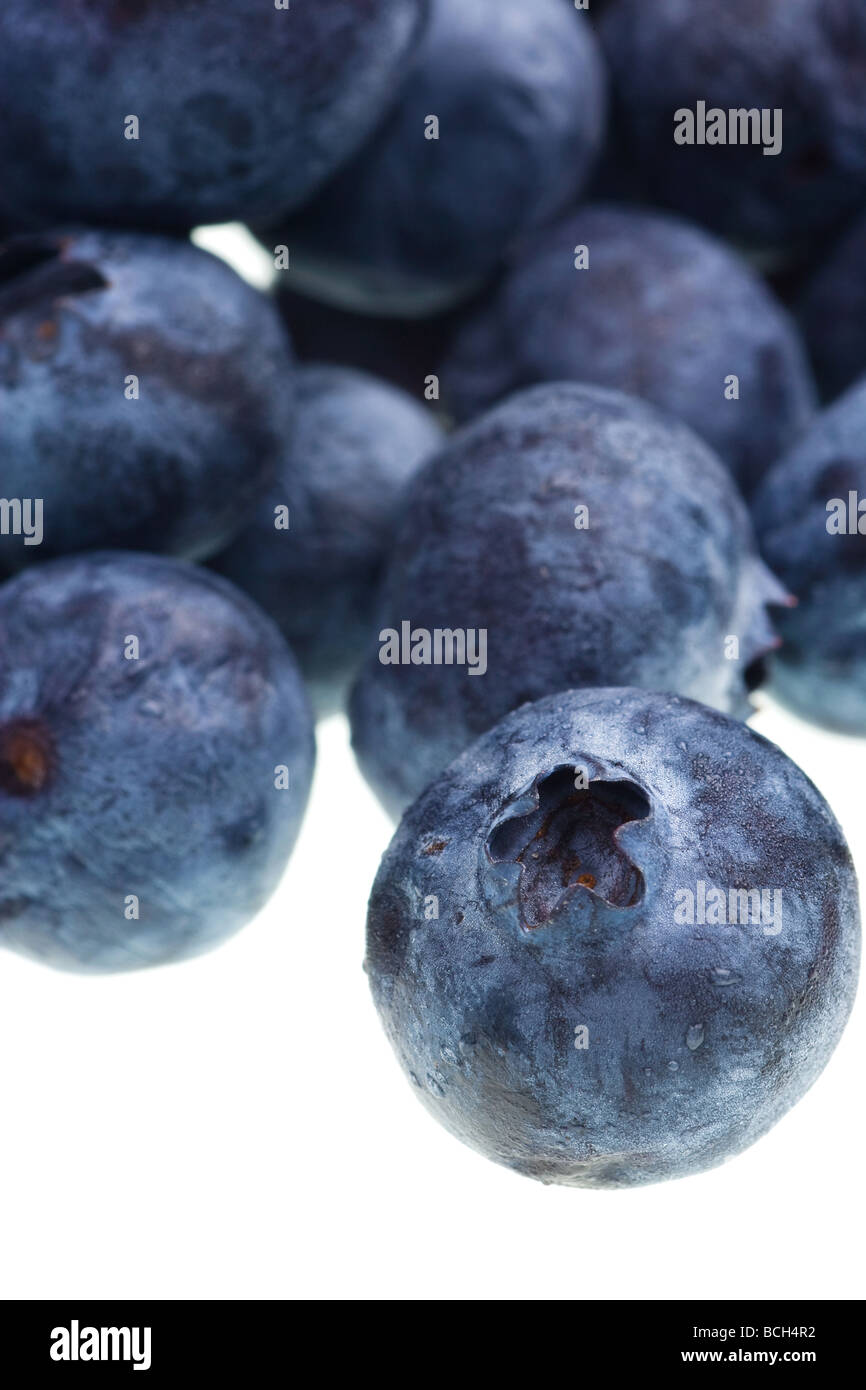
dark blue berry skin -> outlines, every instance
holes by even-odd
[[[866,377],[817,418],[811,430],[772,470],[755,498],[753,510],[756,533],[764,555],[799,602],[796,607],[780,616],[778,627],[784,644],[772,661],[772,690],[801,716],[842,732],[866,735]]]
[[[513,713],[464,752],[406,813],[383,860],[369,902],[367,968],[379,1015],[401,1065],[427,1108],[451,1133],[494,1161],[546,1183],[613,1189],[683,1176],[717,1165],[757,1140],[797,1101],[821,1073],[844,1028],[855,993],[860,937],[856,877],[842,833],[816,788],[779,749],[737,721],[678,697],[623,688],[560,693]],[[731,889],[779,889],[763,916],[726,924],[676,919],[682,889],[698,895],[700,882],[729,894]]]
[[[0,168],[0,202],[37,225],[70,221],[183,231],[201,223],[274,218],[303,202],[363,140],[383,112],[415,44],[427,0],[293,0],[289,9],[278,10],[271,0],[236,0],[224,5],[205,0],[67,0],[60,13],[22,0],[4,0],[0,15]],[[128,116],[139,118],[139,139],[127,138]]]
[[[866,105],[863,100],[863,71],[866,60],[866,12],[860,0],[761,0],[759,7],[751,0],[609,0],[597,27],[612,77],[613,104],[620,149],[630,151],[636,181],[647,201],[676,210],[733,239],[760,248],[788,250],[829,232],[866,202]],[[782,147],[777,155],[764,155],[761,144],[680,145],[674,141],[674,113],[686,107],[694,112],[700,100],[711,108],[782,110]]]
[[[200,559],[227,543],[269,484],[293,418],[293,368],[287,336],[273,305],[221,261],[182,240],[87,230],[13,240],[0,250],[0,497],[44,499],[44,539],[40,547],[26,547],[18,535],[0,536],[0,562],[7,570],[49,556],[96,548],[133,548]],[[128,399],[128,378],[139,378],[139,399]]]
[[[418,48],[399,102],[364,148],[284,230],[266,238],[292,247],[295,278],[324,298],[360,312],[420,315],[438,312],[467,295],[495,270],[502,256],[516,240],[538,228],[579,195],[602,141],[605,107],[604,74],[594,35],[584,16],[559,0],[534,0],[529,8],[520,0],[433,0],[430,24]],[[439,117],[439,140],[425,138],[425,123],[431,115]]]
[[[105,553],[51,562],[28,571],[0,587],[0,944],[63,968],[110,972],[173,961],[205,951],[252,918],[274,889],[294,844],[306,803],[314,759],[312,718],[296,664],[277,630],[252,602],[223,579],[182,562],[133,554]],[[140,898],[139,920],[125,919],[128,894]],[[289,790],[275,787],[276,767],[288,768]],[[139,660],[126,659],[130,635],[139,638]]]
[[[638,400],[593,387],[562,383],[521,392],[453,437],[411,482],[382,584],[377,619],[380,634],[407,621],[416,629],[486,629],[487,672],[470,676],[468,664],[382,664],[379,643],[373,642],[351,699],[354,746],[365,775],[389,811],[397,814],[470,742],[511,710],[558,690],[615,683],[677,691],[746,717],[749,691],[760,678],[760,658],[777,643],[766,606],[787,601],[783,590],[758,557],[747,511],[727,470],[691,431]],[[588,507],[588,528],[576,529],[577,507]]]
[[[754,271],[724,246],[700,230],[662,214],[596,204],[584,208],[540,234],[515,261],[491,301],[458,330],[442,368],[443,398],[461,421],[470,418],[514,390],[542,381],[581,380],[639,395],[686,421],[723,457],[747,492],[809,420],[814,406],[814,389],[805,354],[792,321]],[[575,269],[575,247],[589,247],[589,269]],[[739,377],[740,399],[726,399],[726,378]]]
[[[371,636],[376,589],[395,523],[402,489],[425,457],[433,453],[442,441],[442,431],[430,409],[400,391],[361,372],[332,366],[307,366],[297,372],[297,417],[290,447],[286,450],[275,482],[250,523],[214,562],[214,567],[248,592],[278,624],[299,662],[317,709],[326,714],[342,704],[347,684],[360,663]],[[276,511],[289,507],[289,529],[275,527]]]
[[[823,262],[818,261],[818,268],[805,288],[799,303],[799,316],[820,388],[828,401],[834,399],[866,372],[866,230],[866,217],[861,217],[852,225]]]

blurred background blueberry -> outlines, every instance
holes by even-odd
[[[720,453],[746,492],[808,422],[814,406],[814,389],[804,350],[793,322],[755,271],[718,240],[680,220],[644,209],[592,204],[549,227],[526,244],[487,303],[458,328],[443,365],[443,398],[460,420],[467,420],[514,390],[541,381],[569,379],[595,383],[640,396],[686,421]],[[739,398],[730,398],[729,377],[738,377]],[[586,248],[585,268],[576,268],[578,248]]]
[[[365,146],[289,224],[263,234],[268,244],[287,243],[293,255],[293,281],[340,306],[377,314],[423,315],[438,312],[470,293],[493,272],[507,250],[579,196],[600,147],[604,128],[605,76],[592,29],[583,14],[559,0],[432,0],[431,19],[396,105]],[[433,117],[438,120],[438,139],[424,136]]]
[[[866,216],[861,216],[831,248],[826,258],[816,258],[816,270],[806,286],[799,304],[800,316],[820,388],[827,399],[833,399],[866,372]]]
[[[314,755],[312,717],[296,663],[276,628],[244,594],[216,575],[180,562],[151,556],[103,553],[38,565],[0,588],[0,944],[58,966],[91,970],[127,969],[180,959],[211,947],[253,917],[275,888],[297,837],[310,786]]]
[[[20,534],[0,534],[0,564],[9,570],[54,555],[98,547],[135,548],[200,559],[227,542],[265,490],[288,438],[293,414],[293,368],[287,335],[272,303],[216,258],[181,240],[128,233],[85,230],[13,239],[0,248],[0,497],[44,501],[44,537],[40,545],[26,546]]]
[[[858,0],[653,0],[607,0],[598,28],[611,76],[615,157],[629,164],[638,196],[682,213],[745,244],[791,253],[830,232],[866,202],[866,104],[863,99],[863,75],[866,62],[866,7]],[[674,139],[674,115],[680,109],[696,111],[699,100],[709,109],[783,111],[780,151],[766,156],[761,144],[677,144]]]
[[[396,815],[468,743],[513,708],[557,690],[614,683],[673,690],[746,717],[749,691],[762,680],[762,657],[777,644],[767,606],[786,602],[785,592],[758,557],[746,508],[727,469],[689,429],[634,398],[590,386],[564,383],[527,389],[454,435],[410,483],[382,583],[376,619],[377,629],[457,632],[478,657],[480,631],[486,632],[484,662],[446,664],[410,659],[382,662],[383,645],[371,634],[367,657],[351,698],[353,743],[363,772],[387,809]]]
[[[471,746],[406,813],[381,863],[368,906],[367,969],[375,1002],[389,1040],[420,1101],[452,1134],[498,1163],[547,1183],[615,1188],[680,1177],[718,1164],[757,1140],[800,1098],[824,1068],[844,1028],[855,994],[860,938],[856,876],[842,832],[814,785],[777,747],[734,720],[687,700],[643,690],[567,691],[516,711]]]
[[[866,381],[865,377],[815,420],[809,432],[771,471],[755,499],[753,511],[757,537],[765,557],[798,601],[797,607],[779,616],[778,627],[784,643],[771,662],[773,692],[803,717],[843,732],[866,735]]]
[[[352,369],[329,366],[307,366],[297,370],[297,417],[291,443],[284,451],[274,484],[260,503],[253,519],[212,564],[254,597],[278,624],[298,659],[317,709],[324,713],[342,705],[346,685],[359,664],[370,638],[377,583],[388,553],[402,490],[423,460],[440,445],[443,433],[431,410],[398,389]]]
[[[301,203],[358,147],[383,112],[419,36],[427,0],[296,0],[280,10],[269,0],[234,0],[227,6],[199,0],[78,0],[61,8],[34,6],[27,0],[5,0],[0,11],[0,202],[38,224],[71,220],[145,228],[188,230],[198,223],[276,217]]]

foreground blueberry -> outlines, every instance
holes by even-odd
[[[106,553],[49,563],[29,571],[0,587],[0,943],[56,966],[102,971],[124,969],[176,960],[205,950],[252,918],[274,889],[293,847],[306,803],[314,758],[311,714],[296,665],[277,630],[253,603],[224,580],[183,563],[149,556]]]
[[[782,588],[758,558],[747,511],[727,470],[691,431],[635,398],[593,387],[564,383],[521,392],[455,436],[409,484],[378,606],[379,645],[372,644],[351,700],[353,742],[365,775],[389,810],[399,812],[467,744],[513,708],[558,690],[613,683],[675,690],[745,717],[749,691],[762,678],[761,659],[776,643],[766,606],[787,601]]]
[[[623,1187],[682,1176],[716,1165],[758,1139],[800,1098],[820,1073],[840,1037],[853,1001],[860,950],[856,877],[842,833],[816,788],[780,750],[738,722],[685,699],[635,690],[608,689],[557,694],[514,713],[471,746],[407,812],[381,864],[369,905],[367,967],[378,1012],[401,1065],[427,1108],[452,1134],[499,1163],[542,1181],[589,1187]]]
[[[79,0],[71,7],[34,7],[29,0],[5,0],[0,11],[0,203],[39,223],[70,220],[158,229],[188,229],[199,223],[275,217],[301,203],[360,143],[382,113],[415,41],[427,0],[298,0],[279,10],[271,0],[238,0],[216,5],[203,0]]]
[[[604,122],[604,75],[593,33],[584,16],[559,0],[463,0],[433,0],[430,24],[418,48],[398,103],[364,148],[275,239],[292,247],[294,277],[324,298],[363,312],[412,315],[438,311],[465,295],[491,273],[514,240],[538,227],[579,194],[600,145]]]
[[[325,713],[342,703],[345,686],[359,664],[372,628],[375,592],[395,521],[401,491],[421,461],[441,444],[442,432],[431,412],[409,396],[365,374],[347,368],[312,366],[299,369],[296,425],[275,482],[250,523],[213,563],[217,569],[253,596],[277,623],[295,651],[317,708]]]
[[[866,262],[866,215],[854,222],[818,268],[808,284],[800,302],[800,318],[819,384],[828,400],[836,397],[866,372],[866,277],[863,269]]]
[[[136,548],[199,559],[226,543],[264,492],[292,424],[292,361],[281,321],[271,304],[221,261],[183,241],[124,233],[84,232],[17,238],[0,247],[0,497],[42,502],[42,537],[12,528],[0,538],[0,564],[9,569],[49,556],[100,547]]]
[[[598,30],[610,66],[619,148],[630,151],[638,184],[648,201],[673,208],[739,241],[786,250],[831,230],[866,201],[866,111],[862,88],[866,49],[866,13],[861,0],[733,0],[608,0]]]
[[[639,395],[685,420],[719,452],[747,491],[807,422],[814,404],[814,391],[804,352],[793,323],[755,272],[718,241],[674,218],[641,210],[593,204],[536,236],[515,261],[492,299],[458,331],[442,369],[443,395],[460,420],[467,419],[523,385],[565,379],[588,381]]]
[[[772,662],[773,690],[800,715],[844,732],[866,735],[866,377],[818,418],[804,439],[775,466],[754,501],[754,524],[762,551],[799,603],[779,618],[779,631],[784,643]]]

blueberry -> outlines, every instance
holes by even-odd
[[[866,377],[817,419],[809,432],[772,470],[754,501],[755,527],[763,553],[798,600],[797,607],[779,617],[779,630],[784,644],[772,661],[773,690],[800,715],[844,732],[866,735]]]
[[[843,835],[817,789],[779,749],[731,718],[675,696],[625,689],[601,689],[555,695],[513,713],[464,752],[407,812],[383,860],[369,901],[367,967],[374,999],[391,1044],[423,1103],[451,1133],[498,1163],[545,1182],[590,1187],[623,1187],[682,1176],[716,1165],[760,1138],[804,1093],[824,1068],[843,1030],[854,996],[859,953],[857,881]]]
[[[832,399],[854,383],[866,370],[866,280],[863,269],[866,258],[866,215],[855,221],[808,282],[799,306],[801,320],[819,384],[826,398]]]
[[[405,87],[395,108],[363,149],[285,229],[266,238],[292,247],[294,277],[324,298],[359,311],[413,315],[437,311],[464,296],[493,271],[510,244],[542,224],[578,195],[600,146],[604,123],[604,74],[592,29],[583,16],[560,0],[534,0],[529,10],[522,0],[433,0],[430,26],[416,52]],[[438,122],[438,138],[432,138],[434,116]]]
[[[362,141],[382,113],[418,35],[427,0],[297,0],[281,10],[270,0],[237,0],[218,6],[207,0],[78,0],[61,15],[21,0],[4,0],[0,15],[0,135],[0,202],[40,223],[72,220],[155,229],[186,229],[203,222],[276,217],[303,202]]]
[[[266,488],[292,423],[292,361],[282,324],[272,305],[221,261],[183,241],[124,233],[86,231],[16,239],[0,250],[0,497],[43,501],[42,545],[27,546],[21,533],[0,536],[0,560],[8,569],[47,556],[100,547],[146,549],[199,559],[226,543]]]
[[[458,331],[442,369],[443,391],[458,418],[465,420],[521,386],[562,379],[586,380],[641,396],[683,418],[716,449],[748,490],[810,418],[815,396],[804,352],[792,322],[757,275],[717,240],[675,219],[642,210],[591,205],[544,231],[514,262],[495,297]],[[576,269],[580,247],[588,247],[588,269]]]
[[[866,48],[866,12],[860,0],[762,0],[759,9],[752,0],[608,0],[598,30],[610,67],[620,148],[628,149],[646,200],[677,210],[732,238],[763,248],[784,248],[825,234],[866,201],[866,111],[862,90]],[[725,128],[712,122],[707,143],[698,143],[706,128],[698,113],[725,112]],[[729,130],[727,112],[754,112],[743,132]],[[694,135],[695,143],[677,143],[676,127]],[[681,110],[695,114],[695,131],[687,131]],[[766,111],[766,131],[757,130]],[[728,143],[712,143],[719,133]]]
[[[285,452],[276,482],[250,523],[214,562],[216,568],[252,595],[278,624],[296,654],[318,708],[325,713],[341,703],[345,687],[361,659],[370,633],[376,589],[403,487],[423,459],[441,443],[442,432],[431,412],[404,393],[353,369],[311,365],[298,371],[297,419],[290,449]]]
[[[40,565],[1,586],[0,598],[0,943],[56,966],[102,971],[137,967],[175,960],[207,949],[252,918],[274,889],[295,841],[308,795],[314,754],[311,714],[295,663],[277,630],[253,603],[224,580],[182,562],[149,556],[104,552]]]
[[[784,591],[758,558],[746,509],[726,469],[691,431],[641,401],[593,387],[564,383],[537,387],[518,395],[456,435],[410,484],[383,582],[378,612],[380,645],[370,650],[351,700],[354,744],[364,773],[389,810],[398,811],[474,738],[520,704],[569,687],[624,684],[681,692],[740,715],[749,713],[748,692],[760,678],[762,655],[776,644],[766,605],[785,602]]]

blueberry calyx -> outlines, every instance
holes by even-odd
[[[43,721],[33,718],[17,718],[0,726],[0,792],[19,797],[34,796],[44,789],[52,776],[56,762],[55,745],[50,731]]]
[[[742,652],[742,689],[748,698],[767,682],[773,654],[781,647],[781,638],[776,629],[777,614],[796,606],[797,600],[762,563],[752,563],[744,573],[732,631],[743,620],[745,629]]]
[[[97,268],[84,262],[64,259],[64,240],[54,237],[33,235],[13,238],[0,249],[0,319],[48,302],[53,304],[58,299],[106,288],[109,283]]]
[[[493,863],[519,863],[518,905],[521,924],[529,932],[547,924],[564,902],[580,888],[591,892],[613,908],[633,907],[641,901],[646,887],[643,875],[617,843],[622,826],[649,817],[652,807],[647,793],[632,780],[597,780],[581,787],[573,766],[561,766],[535,779],[530,795],[533,804],[528,807],[525,794],[494,826],[487,840],[487,853]]]

